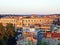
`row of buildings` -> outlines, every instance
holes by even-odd
[[[5,16],[1,18],[0,19],[0,23],[2,23],[5,27],[7,23],[11,23],[17,27],[18,28],[23,27],[25,29],[29,29],[30,27],[31,26],[32,26],[37,29],[39,28],[43,28],[45,30],[50,30],[50,27],[53,22],[54,19],[56,18],[60,18],[60,16],[58,15],[46,15],[42,16],[34,15],[35,14],[28,16],[12,16],[14,15],[10,16]]]
[[[44,41],[46,41],[47,40],[48,43],[49,41],[51,42],[51,45],[55,45],[56,42],[55,42],[55,39],[57,39],[56,41],[59,39],[60,39],[60,36],[59,35],[60,33],[54,33],[54,30],[53,29],[54,28],[54,25],[53,28],[51,29],[52,26],[51,26],[52,24],[56,18],[60,18],[60,15],[44,15],[45,16],[29,15],[29,16],[14,16],[12,15],[12,16],[4,16],[4,17],[0,18],[0,23],[2,23],[3,25],[6,26],[7,23],[12,23],[16,28],[21,28],[21,27],[25,29],[28,29],[32,27],[36,29],[42,28],[44,31],[53,30],[52,32],[46,32],[46,35],[44,33],[45,37],[42,37],[43,34],[40,35],[40,34],[36,34],[39,35],[39,38],[37,40],[42,39],[43,38]],[[33,40],[34,38],[33,38],[33,33],[30,32],[30,34],[31,36],[28,36],[28,39],[30,39]],[[52,44],[52,41],[54,41],[55,43],[54,44]],[[50,41],[50,38],[52,41]],[[60,43],[60,40],[59,40],[59,43]],[[57,27],[55,26],[55,27]],[[52,38],[54,38],[52,39]],[[59,38],[57,39],[57,38]],[[58,31],[59,32],[59,31]],[[40,32],[39,32],[40,33]],[[29,34],[29,33],[28,33]],[[38,37],[38,36],[37,37]],[[58,44],[58,43],[57,44]]]
[[[52,31],[43,32],[42,30],[38,32],[37,37],[37,44],[40,45],[60,45],[60,18],[56,18],[58,19],[55,19],[51,25],[51,26],[50,30]]]

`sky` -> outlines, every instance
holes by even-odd
[[[60,14],[60,0],[0,0],[0,14]]]

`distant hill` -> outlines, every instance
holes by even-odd
[[[10,16],[31,16],[33,14],[26,15],[22,14],[24,15],[18,14],[0,14],[0,19],[1,17]],[[51,15],[51,16],[55,15],[59,15],[60,17],[60,14],[49,14],[45,15],[41,14],[43,15],[37,14],[34,15],[43,16],[47,16]]]

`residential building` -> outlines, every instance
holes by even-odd
[[[35,29],[39,28],[43,28],[45,31],[50,30],[50,27],[53,22],[54,19],[56,18],[60,18],[60,16],[56,15],[48,15],[50,16],[46,15],[48,16],[44,15],[46,16],[41,16],[41,17],[36,15],[33,15],[29,16],[7,16],[0,18],[0,23],[2,23],[4,25],[8,23],[10,23],[15,24],[17,28],[18,28],[22,27],[28,29],[26,28],[30,28],[30,26],[34,26],[34,28],[37,28]]]

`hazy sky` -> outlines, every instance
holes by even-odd
[[[60,0],[0,0],[0,14],[60,14]]]

